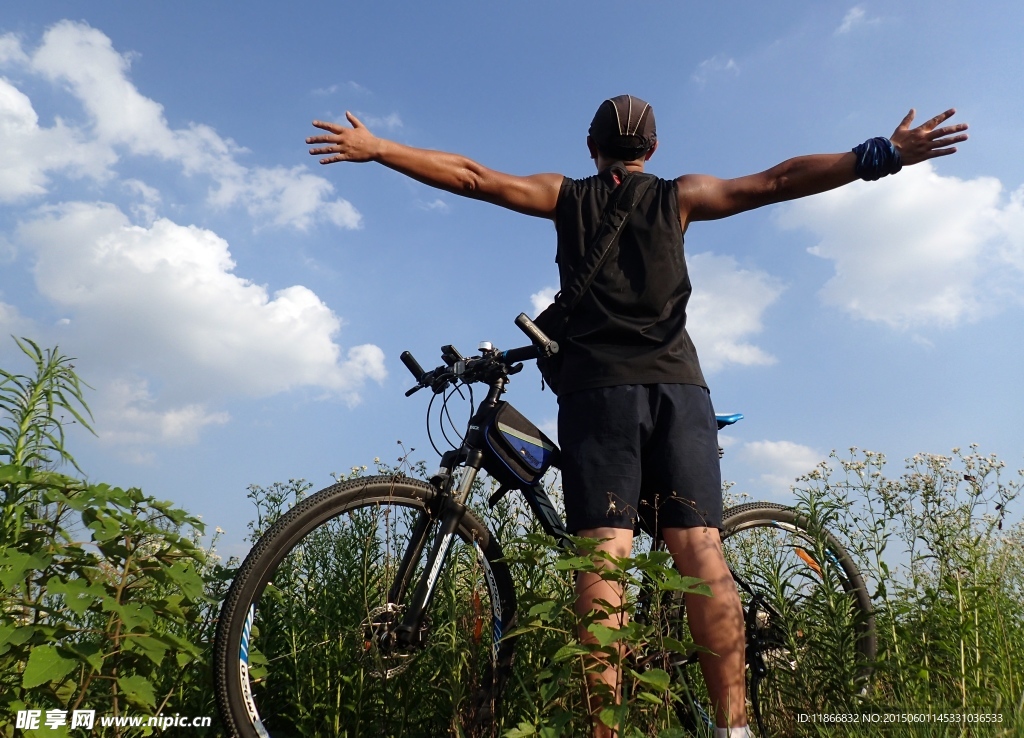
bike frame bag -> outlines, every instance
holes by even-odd
[[[497,463],[485,463],[484,469],[501,484],[511,488],[530,486],[538,482],[547,470],[558,462],[559,451],[556,445],[530,421],[507,402],[500,401],[484,425],[484,439]]]

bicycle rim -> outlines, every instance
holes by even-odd
[[[428,516],[436,491],[428,485],[404,479],[372,478],[338,484],[300,502],[263,536],[239,570],[219,622],[216,656],[219,704],[235,733],[246,738],[290,738],[294,736],[422,736],[487,734],[504,673],[511,658],[511,644],[500,640],[515,618],[511,582],[497,542],[469,513],[463,519],[436,589],[434,601],[413,645],[396,645],[395,630],[423,566],[418,561],[403,598],[388,602],[412,530],[421,516]]]

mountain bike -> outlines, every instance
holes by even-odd
[[[478,355],[466,358],[451,345],[442,347],[443,364],[428,372],[406,351],[400,357],[417,382],[406,394],[429,388],[445,415],[451,393],[486,386],[485,398],[473,408],[464,434],[441,457],[439,470],[425,482],[399,473],[344,480],[297,502],[260,537],[236,573],[218,619],[215,642],[215,687],[219,711],[230,734],[241,738],[305,736],[492,735],[501,716],[501,698],[512,670],[518,600],[500,540],[469,507],[481,470],[498,484],[486,503],[492,506],[517,489],[544,531],[567,548],[573,545],[544,485],[544,475],[558,463],[558,447],[502,397],[510,380],[530,360],[556,353],[557,347],[522,313],[515,322],[532,339],[530,345],[503,352],[483,342]],[[757,502],[726,509],[722,539],[744,609],[749,700],[760,734],[785,733],[796,709],[832,673],[853,674],[848,691],[864,690],[877,649],[872,609],[863,578],[839,541],[811,517],[785,505]],[[681,725],[699,731],[711,724],[694,652],[651,650],[633,657],[635,670],[663,668],[683,687],[674,707]],[[679,644],[684,636],[685,601],[646,583],[638,594],[637,618],[667,618],[659,626]],[[450,702],[450,716],[443,726],[424,716],[426,700]],[[720,430],[743,416],[718,415]]]

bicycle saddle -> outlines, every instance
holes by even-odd
[[[742,413],[734,413],[732,414],[716,414],[716,419],[719,430],[740,420],[744,417]]]

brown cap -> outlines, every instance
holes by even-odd
[[[653,110],[647,102],[630,95],[621,95],[604,101],[598,109],[590,126],[589,134],[601,153],[609,157],[625,161],[630,161],[640,158],[653,147],[657,140]]]

